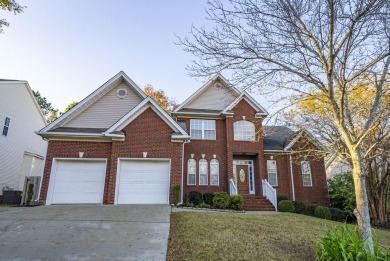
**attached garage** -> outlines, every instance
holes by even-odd
[[[102,204],[106,171],[106,159],[55,159],[53,163],[50,179],[49,189],[46,204]]]
[[[116,193],[115,204],[169,204],[169,188],[170,166],[170,159],[118,159],[118,169],[116,183]]]

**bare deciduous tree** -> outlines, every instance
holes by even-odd
[[[244,87],[250,86],[265,90],[285,89],[290,94],[298,95],[303,94],[307,95],[315,91],[321,92],[322,99],[330,105],[332,118],[336,122],[337,131],[348,149],[352,161],[357,205],[355,212],[361,237],[365,242],[365,247],[373,253],[373,247],[365,179],[367,171],[363,162],[361,147],[363,141],[376,126],[378,115],[384,110],[390,109],[380,107],[386,76],[389,72],[390,58],[390,4],[388,0],[329,0],[325,1],[315,0],[311,1],[297,0],[210,0],[208,4],[207,17],[213,27],[208,29],[204,27],[192,27],[191,36],[179,39],[185,51],[193,53],[198,59],[188,68],[192,76],[208,76],[226,69],[233,70],[233,79]],[[364,78],[369,80],[375,88],[374,100],[363,128],[357,128],[348,101],[349,91]]]

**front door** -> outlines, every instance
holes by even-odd
[[[237,184],[238,194],[249,194],[248,172],[249,169],[248,166],[249,165],[236,165],[237,180]]]

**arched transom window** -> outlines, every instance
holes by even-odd
[[[242,121],[238,121],[234,122],[234,140],[253,141],[255,141],[255,124],[251,122],[244,120],[240,120]]]

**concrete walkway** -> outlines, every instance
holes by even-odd
[[[170,223],[170,205],[155,205],[89,206],[70,206],[65,205],[61,206],[45,206],[29,208],[11,207],[0,207],[0,260],[20,261],[25,260],[67,260],[71,261],[102,260],[166,260],[166,255]]]

